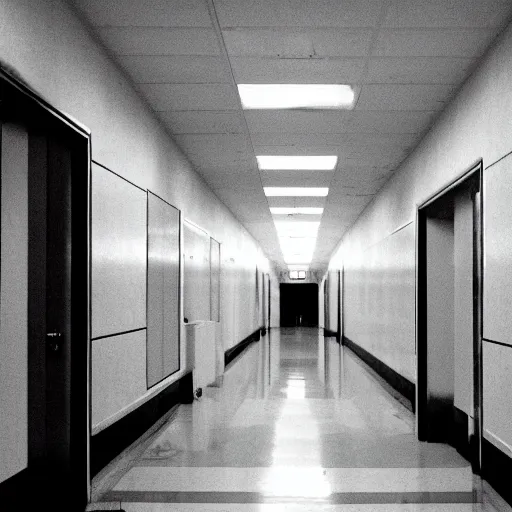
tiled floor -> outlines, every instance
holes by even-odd
[[[186,511],[296,512],[315,511],[330,512],[403,511],[492,512],[498,510],[489,503],[480,480],[472,475],[470,466],[454,449],[446,445],[419,443],[414,433],[414,416],[407,408],[389,394],[376,377],[347,349],[343,349],[331,338],[324,338],[316,328],[274,330],[240,356],[228,369],[221,388],[208,388],[202,398],[191,405],[181,405],[173,419],[160,430],[146,451],[101,499],[126,510],[143,512]]]

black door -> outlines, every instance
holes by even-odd
[[[318,284],[314,283],[288,284],[286,283],[280,283],[280,315],[281,319],[280,323],[282,327],[292,327],[297,326],[314,327],[318,326]]]
[[[18,298],[12,297],[13,306],[26,296],[26,308],[18,323],[19,339],[26,348],[26,366],[14,361],[12,370],[26,376],[26,386],[19,399],[26,401],[26,419],[20,417],[19,429],[26,438],[26,454],[21,453],[18,446],[12,448],[13,456],[19,455],[17,464],[12,464],[8,479],[0,482],[0,498],[3,504],[14,504],[21,510],[34,505],[55,510],[83,510],[88,499],[88,435],[89,393],[88,389],[89,337],[89,138],[19,86],[0,77],[0,132],[9,136],[2,139],[1,152],[10,157],[2,159],[2,178],[16,197],[11,199],[5,192],[2,196],[2,247],[13,247],[10,264],[13,269],[17,267],[14,252],[20,251],[19,265],[24,284],[17,289]],[[24,241],[16,247],[5,238],[16,234],[15,228]],[[14,228],[9,217],[18,217],[19,221]],[[1,285],[10,284],[4,272]],[[5,312],[11,307],[4,304]],[[27,212],[20,216],[16,211]]]

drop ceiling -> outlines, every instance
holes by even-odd
[[[324,208],[323,216],[311,216],[311,220],[321,221],[311,269],[325,269],[331,254],[342,236],[414,147],[508,21],[512,5],[508,0],[93,0],[73,0],[115,60],[124,68],[186,155],[221,200],[247,228],[278,267],[286,269],[269,207],[307,206]],[[354,110],[242,110],[236,83],[343,83],[355,87],[356,101]],[[255,155],[338,155],[335,171],[259,171]],[[330,186],[328,197],[305,198],[265,197],[262,186]]]

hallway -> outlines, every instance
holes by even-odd
[[[414,436],[414,414],[388,392],[379,378],[346,348],[341,349],[333,338],[324,338],[320,330],[313,328],[274,329],[238,357],[227,369],[221,386],[207,388],[202,398],[190,405],[181,405],[151,439],[142,455],[110,481],[111,488],[96,500],[115,503],[127,512],[172,511],[306,511],[310,510],[335,511],[484,511],[509,510],[491,506],[478,478],[473,476],[469,464],[452,448],[445,445],[419,443]]]

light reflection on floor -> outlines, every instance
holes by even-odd
[[[273,330],[239,357],[226,371],[222,387],[207,389],[203,397],[191,405],[180,406],[177,415],[155,437],[148,449],[102,499],[109,501],[119,501],[125,511],[193,511],[197,510],[262,512],[343,511],[414,511],[491,512],[497,510],[487,503],[472,503],[483,499],[479,480],[472,475],[469,465],[454,449],[445,445],[416,442],[413,414],[387,392],[379,382],[349,350],[339,346],[333,338],[324,338],[317,328]]]

